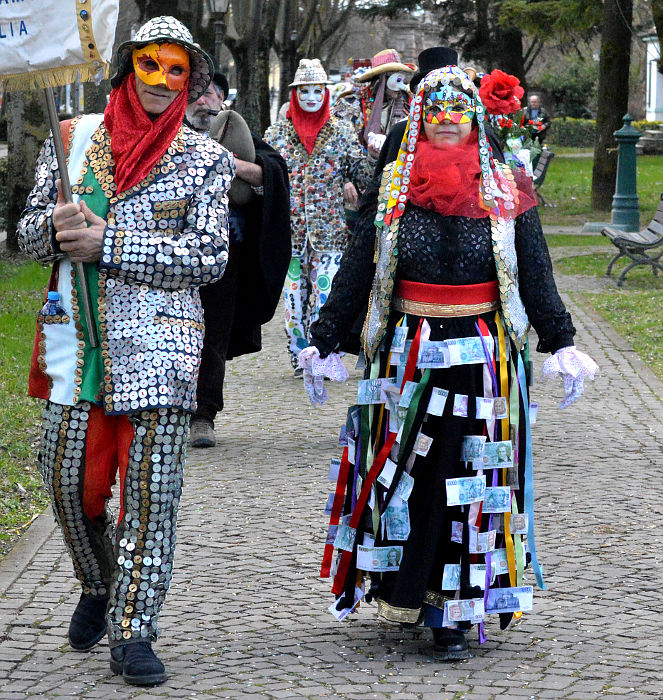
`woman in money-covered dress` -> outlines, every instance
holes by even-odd
[[[362,338],[366,372],[341,433],[342,458],[332,461],[331,475],[338,483],[327,504],[331,517],[321,576],[333,576],[333,614],[340,620],[363,600],[377,602],[379,616],[389,621],[431,626],[436,649],[443,659],[464,658],[468,653],[465,631],[478,622],[480,640],[484,639],[483,620],[497,613],[502,629],[532,606],[532,589],[523,573],[530,561],[537,584],[543,586],[534,540],[531,427],[536,407],[529,398],[531,371],[527,338],[530,320],[538,335],[538,351],[553,354],[544,364],[544,372],[564,376],[566,406],[581,395],[584,377],[593,376],[597,365],[573,346],[574,327],[557,292],[529,178],[493,159],[484,131],[485,107],[470,77],[454,65],[430,72],[418,87],[397,161],[389,165],[365,197],[356,236],[344,258],[318,322],[311,329],[311,347],[300,353],[307,391],[315,403],[327,397],[323,377],[342,379],[345,374],[337,353],[362,305],[371,297]]]

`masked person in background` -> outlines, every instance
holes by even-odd
[[[62,124],[75,203],[65,203],[58,182],[58,167],[52,139],[46,140],[37,164],[36,181],[17,229],[22,250],[40,262],[53,262],[48,303],[39,315],[30,378],[30,395],[44,399],[39,467],[83,591],[67,632],[71,647],[87,652],[108,633],[111,670],[135,686],[164,683],[166,670],[151,648],[158,635],[157,620],[172,578],[177,512],[181,491],[190,413],[195,410],[195,391],[204,327],[198,287],[220,279],[227,262],[228,217],[227,194],[234,173],[233,156],[216,143],[183,125],[186,106],[204,94],[212,76],[212,61],[194,42],[188,29],[173,17],[156,17],[142,26],[132,40],[119,46],[109,103],[103,115],[87,115]],[[94,348],[90,326],[82,311],[81,284],[74,263],[83,262],[99,344]],[[120,512],[115,524],[107,507],[115,480],[119,480]]]
[[[284,288],[286,328],[291,365],[297,369],[297,354],[308,345],[308,328],[317,318],[321,307],[325,302],[348,239],[348,233],[343,210],[344,183],[350,181],[361,191],[366,185],[371,174],[366,157],[351,124],[330,116],[328,82],[326,74],[318,59],[302,59],[295,74],[287,118],[270,126],[265,133],[264,140],[283,156],[290,174],[290,207],[292,238],[292,257]]]
[[[358,405],[349,408],[344,451],[331,511],[330,532],[337,528],[338,556],[334,562],[332,543],[326,547],[321,575],[334,577],[335,615],[342,617],[364,598],[377,601],[377,614],[388,622],[429,625],[436,651],[443,660],[463,659],[469,654],[465,632],[476,623],[483,641],[485,615],[499,614],[502,629],[532,606],[532,587],[523,585],[523,573],[530,557],[537,583],[543,585],[534,542],[533,477],[530,413],[528,329],[531,321],[538,333],[538,351],[552,354],[544,363],[544,372],[563,375],[567,406],[581,396],[584,379],[597,371],[593,361],[574,347],[574,327],[556,288],[530,179],[521,171],[514,171],[491,155],[485,131],[485,108],[471,77],[454,64],[430,72],[420,80],[396,159],[368,189],[354,239],[345,254],[328,299],[310,333],[310,346],[299,355],[312,401],[325,401],[324,377],[341,379],[344,370],[337,353],[363,303],[369,302],[362,338],[366,365],[365,381],[359,385]],[[498,465],[492,443],[503,443],[514,456],[513,466]],[[510,529],[511,513],[528,515],[527,533]],[[496,602],[499,590],[509,591],[512,605],[505,608]],[[400,554],[397,566],[389,558],[393,548]]]
[[[216,416],[225,406],[223,393],[227,360],[260,350],[262,346],[261,326],[271,320],[280,298],[291,255],[288,172],[282,157],[271,147],[251,132],[243,118],[235,110],[221,110],[229,88],[227,78],[217,71],[206,93],[187,108],[187,119],[193,128],[217,140],[235,155],[236,175],[229,192],[230,211],[229,220],[229,259],[223,279],[200,289],[206,326],[197,390],[197,408],[191,422],[190,445],[196,448],[213,447],[216,443],[214,423]]]
[[[350,121],[353,125],[361,143],[367,150],[370,162],[374,165],[388,133],[395,124],[406,118],[409,106],[409,94],[408,81],[415,68],[401,62],[400,54],[392,48],[377,53],[371,60],[371,67],[355,79],[355,85],[350,92],[341,94],[332,109],[333,116]],[[346,203],[346,219],[351,229],[357,217],[357,206],[359,194],[352,183],[346,183],[345,199]]]

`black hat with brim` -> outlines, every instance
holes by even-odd
[[[198,44],[194,43],[193,38],[187,27],[174,17],[166,16],[160,16],[150,20],[140,27],[133,39],[122,43],[119,47],[117,53],[117,71],[111,79],[111,85],[115,88],[119,87],[124,79],[133,69],[132,53],[135,48],[141,48],[153,43],[163,43],[167,42],[179,44],[186,49],[190,56],[191,72],[189,79],[189,97],[188,102],[192,103],[204,93],[211,81],[214,70],[214,65],[211,58]]]
[[[440,47],[433,47],[423,50],[418,56],[418,69],[413,75],[410,81],[410,90],[414,93],[419,82],[431,71],[449,65],[458,65],[458,54],[456,50],[448,47],[438,46]]]
[[[218,71],[214,73],[212,81],[214,83],[223,91],[225,100],[228,97],[229,91],[229,82],[226,76],[222,73]]]

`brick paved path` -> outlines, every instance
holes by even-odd
[[[535,595],[535,612],[506,634],[488,624],[489,642],[480,648],[473,637],[471,660],[443,665],[428,654],[428,630],[405,630],[375,622],[373,606],[365,605],[351,621],[338,624],[325,610],[331,601],[327,582],[316,577],[327,520],[322,511],[330,485],[326,480],[329,458],[336,454],[337,428],[353,393],[353,385],[331,387],[332,401],[321,410],[312,411],[288,366],[279,321],[269,326],[264,353],[231,363],[226,411],[218,427],[219,447],[190,453],[181,511],[175,578],[161,621],[164,632],[158,647],[171,675],[166,685],[150,691],[131,690],[109,672],[106,642],[87,655],[71,651],[65,641],[66,626],[79,595],[50,514],[41,517],[0,568],[0,698],[33,695],[69,697],[158,696],[394,698],[596,698],[600,696],[663,698],[661,587],[663,406],[660,387],[621,339],[572,303],[581,348],[588,349],[601,366],[601,377],[589,388],[583,404],[560,413],[555,406],[562,387],[539,384],[534,391],[541,404],[536,436],[538,548],[549,590]]]

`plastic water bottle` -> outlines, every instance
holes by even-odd
[[[39,315],[45,323],[68,323],[69,319],[65,311],[60,304],[60,296],[58,291],[49,291],[47,295],[47,300],[39,313]]]

